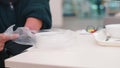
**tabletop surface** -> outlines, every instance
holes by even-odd
[[[5,63],[7,67],[18,68],[20,66],[24,64],[27,66],[32,65],[34,66],[35,64],[37,66],[42,65],[40,66],[45,65],[52,66],[56,66],[55,68],[57,68],[62,67],[60,68],[66,67],[71,68],[69,67],[74,68],[120,68],[120,47],[109,47],[101,46],[96,43],[93,35],[89,34],[90,35],[79,35],[77,42],[78,40],[78,42],[73,45],[66,48],[58,49],[41,49],[33,48],[27,49],[29,50],[25,52],[13,57],[9,58],[5,61]],[[38,68],[36,67],[30,67],[33,68]],[[14,67],[17,65],[18,67]],[[46,68],[50,68],[50,67],[46,67]],[[54,68],[55,67],[51,67],[52,68]]]

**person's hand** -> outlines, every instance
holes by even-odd
[[[33,33],[35,33],[39,32],[39,31],[42,27],[42,22],[43,24],[42,20],[36,18],[30,17],[26,19],[25,27],[29,28]]]
[[[0,50],[1,52],[4,48],[4,45],[6,41],[15,39],[19,37],[19,35],[17,34],[13,34],[10,36],[3,33],[1,34],[0,35]]]

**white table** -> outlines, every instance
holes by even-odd
[[[95,41],[93,36],[91,35],[80,35],[79,38],[79,43],[76,43],[79,45],[74,45],[64,49],[52,50],[46,50],[34,49],[30,49],[26,52],[20,54],[16,56],[10,58],[5,61],[6,67],[15,68],[120,68],[120,47],[111,47],[99,46]]]

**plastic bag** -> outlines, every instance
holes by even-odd
[[[13,33],[14,32],[13,29],[15,25],[13,25],[8,28],[7,29],[4,33],[6,35],[11,36]]]
[[[35,40],[35,36],[28,28],[24,27],[20,27],[18,28],[14,31],[13,32],[13,27],[16,25],[13,25],[11,26],[6,30],[4,34],[6,34],[10,36],[13,34],[19,34],[19,38],[18,38],[14,40],[13,41],[19,44],[28,45],[33,45],[37,42]]]

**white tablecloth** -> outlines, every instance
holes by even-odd
[[[98,45],[95,41],[93,36],[91,35],[80,35],[79,38],[77,45],[76,44],[72,46],[66,47],[68,48],[58,49],[44,50],[35,48],[31,48],[27,50],[29,51],[20,54],[16,56],[10,58],[5,61],[5,63],[6,67],[15,68],[120,68],[120,47],[107,47]]]

